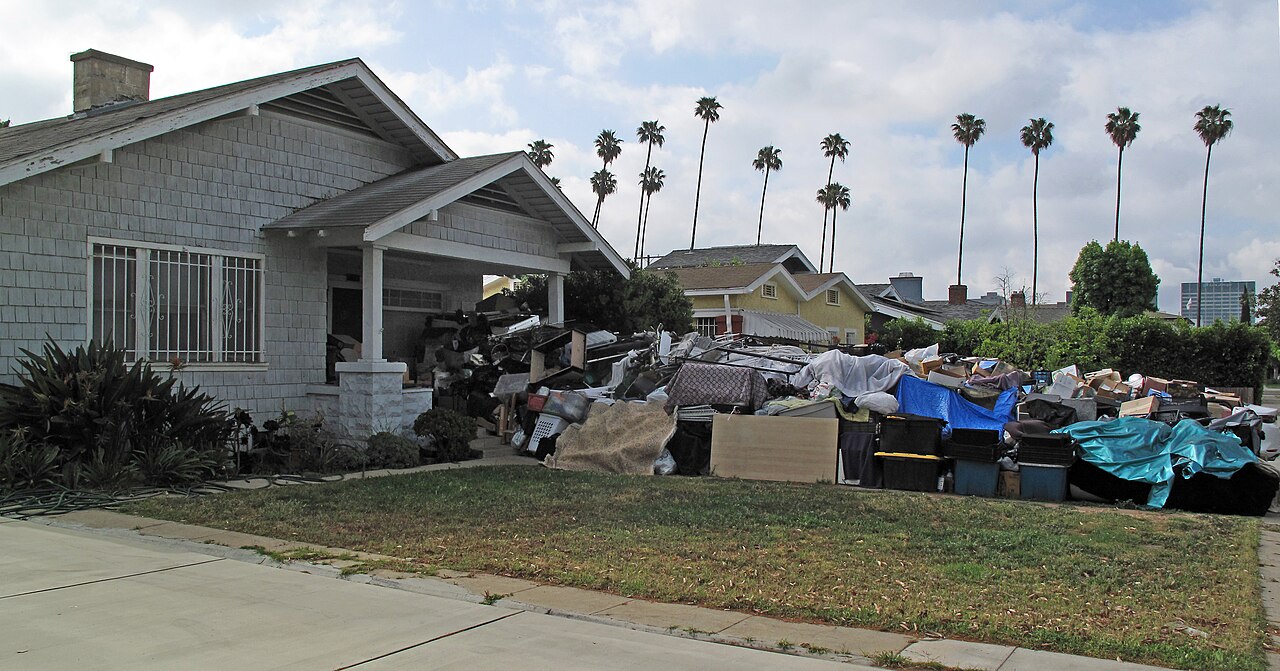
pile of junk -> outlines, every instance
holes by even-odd
[[[1055,371],[1024,371],[1003,361],[939,353],[938,346],[890,353],[878,346],[830,347],[733,334],[712,337],[655,330],[624,337],[582,323],[555,327],[539,324],[492,336],[464,358],[453,384],[439,392],[437,403],[492,421],[494,431],[518,453],[539,459],[550,468],[648,475],[712,476],[796,482],[826,482],[864,487],[1054,501],[1130,502],[1143,507],[1261,516],[1276,503],[1280,471],[1272,462],[1280,449],[1272,440],[1278,411],[1252,403],[1251,389],[1210,389],[1199,383],[1105,370],[1083,373],[1076,365]]]

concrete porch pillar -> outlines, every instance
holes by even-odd
[[[548,323],[562,326],[565,321],[564,298],[564,275],[557,273],[549,273],[547,287],[548,295]]]
[[[362,249],[362,346],[360,359],[355,362],[339,362],[334,366],[339,379],[338,418],[340,431],[351,438],[362,439],[381,431],[399,432],[402,424],[403,378],[408,366],[401,362],[387,362],[383,355],[383,247],[371,245]]]

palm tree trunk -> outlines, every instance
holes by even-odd
[[[832,242],[830,259],[828,272],[834,272],[834,260],[836,245],[836,220],[838,212],[836,208],[832,208],[831,225],[831,242]]]
[[[1207,199],[1207,183],[1212,147],[1210,143],[1207,150],[1202,202],[1202,212],[1200,232],[1197,284],[1196,327],[1202,326],[1202,301],[1203,279],[1203,256]]]
[[[638,257],[640,249],[640,240],[643,211],[645,200],[645,192],[642,184],[637,220],[637,231],[635,248],[633,257]],[[645,168],[642,177],[647,173],[650,166],[650,162],[653,143],[651,140],[648,145]]]
[[[824,216],[822,234],[822,239],[820,249],[820,261],[818,266],[819,272],[824,265],[825,257],[825,250],[827,226],[827,214],[828,208],[824,207]],[[832,180],[834,167],[835,155],[833,154],[830,162],[827,186],[830,186]]]
[[[962,183],[962,215],[959,240],[957,271],[957,276],[956,285],[962,285],[962,277],[963,242],[966,208],[967,186],[967,159],[969,151],[969,145],[965,145],[964,162],[964,167]]]
[[[1120,215],[1121,193],[1121,181],[1123,154],[1123,146],[1119,147],[1117,177],[1117,198],[1116,207],[1115,230],[1113,240],[1118,242],[1118,235]]]
[[[605,199],[601,195],[598,199],[593,217],[592,224],[593,229],[598,229],[598,223],[601,212],[603,200]]]
[[[692,226],[690,250],[694,249],[696,238],[696,226],[700,201],[700,191],[705,153],[705,147],[707,136],[709,129],[710,119],[708,118],[705,123],[704,130],[704,136],[702,140],[697,185],[695,196],[695,209]]]
[[[649,206],[651,202],[652,192],[645,194],[643,216],[643,220],[640,239],[639,255],[642,257],[644,255],[645,247],[645,241],[647,234],[647,219],[649,210]]]
[[[1033,263],[1032,306],[1036,305],[1037,301],[1038,252],[1038,204],[1037,200],[1038,190],[1038,151],[1035,155],[1035,165],[1033,181]]]
[[[762,224],[764,207],[767,190],[767,185],[769,174],[769,168],[766,164],[764,179],[764,185],[762,191],[762,197],[758,227],[757,242],[757,246],[760,246],[762,235]]]

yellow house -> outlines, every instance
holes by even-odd
[[[844,273],[816,273],[814,267],[793,244],[712,248],[673,252],[650,265],[650,270],[667,270],[675,274],[693,304],[695,327],[703,335],[713,336],[729,332],[785,338],[812,343],[830,343],[834,340],[848,344],[863,343],[866,313],[871,307]]]

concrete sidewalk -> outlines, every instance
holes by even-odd
[[[655,662],[673,668],[827,668],[864,669],[876,653],[897,653],[910,660],[985,671],[1156,671],[1157,667],[956,640],[917,640],[897,633],[781,621],[737,612],[655,602],[498,576],[443,571],[431,578],[380,570],[343,577],[338,567],[294,562],[282,565],[244,547],[257,546],[273,551],[309,549],[376,561],[380,556],[95,510],[30,522],[0,521],[0,631],[13,634],[17,650],[0,649],[0,669],[17,660],[23,668],[59,668],[90,659],[98,668],[288,668],[293,667],[450,668],[483,660],[484,667],[508,665],[518,668],[633,668]],[[782,655],[782,648],[809,656]]]
[[[833,661],[781,654],[536,613],[500,605],[485,605],[264,566],[136,538],[6,520],[0,523],[0,636],[0,668],[43,669],[91,668],[104,669],[407,669],[414,668],[625,669],[662,666],[671,669],[792,669],[859,668]]]

